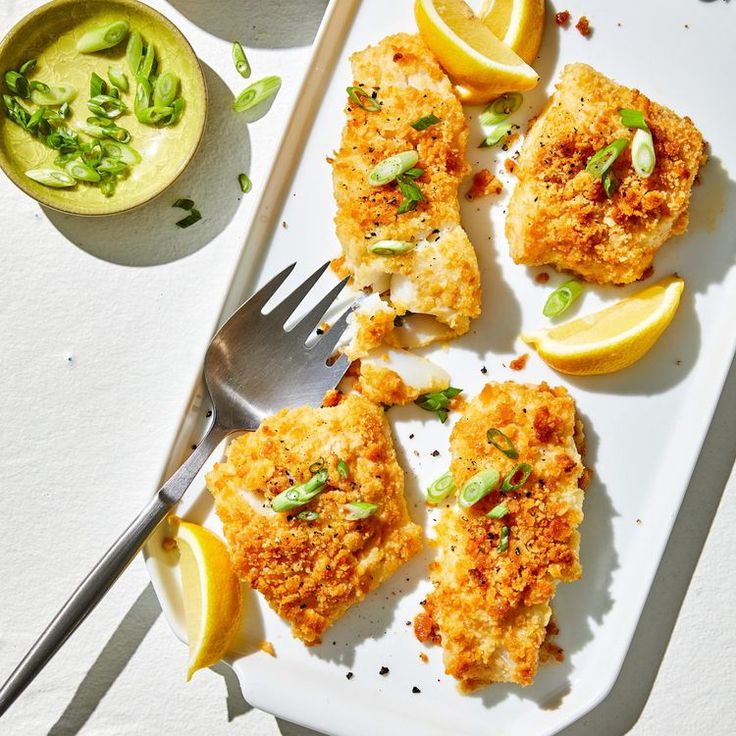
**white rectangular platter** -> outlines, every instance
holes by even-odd
[[[432,551],[426,550],[328,631],[321,646],[308,649],[292,638],[287,627],[256,594],[248,591],[239,655],[231,661],[251,705],[325,733],[346,736],[374,733],[412,735],[552,734],[593,708],[609,691],[618,674],[713,413],[736,346],[736,183],[736,138],[731,127],[736,116],[736,97],[729,92],[729,75],[736,66],[736,8],[727,3],[672,0],[664,2],[573,0],[548,6],[545,38],[536,67],[543,82],[527,96],[516,120],[522,124],[539,111],[564,63],[582,61],[693,119],[711,145],[711,158],[692,197],[690,232],[665,245],[655,262],[655,278],[678,272],[687,284],[677,317],[652,351],[635,366],[614,375],[576,378],[555,374],[533,352],[523,373],[507,369],[510,359],[527,351],[517,335],[541,324],[544,298],[564,277],[553,272],[548,286],[536,284],[533,270],[513,265],[504,236],[504,210],[514,179],[503,172],[504,151],[475,148],[481,137],[476,108],[466,108],[471,129],[468,156],[474,170],[489,166],[506,184],[502,197],[463,202],[463,223],[479,255],[483,289],[483,315],[464,338],[426,353],[451,373],[453,384],[474,397],[487,380],[545,381],[568,387],[586,424],[588,463],[596,473],[585,499],[581,554],[585,577],[577,583],[559,586],[555,608],[565,662],[541,667],[533,687],[494,686],[472,696],[461,696],[443,671],[440,648],[428,649],[429,663],[423,663],[410,625],[429,586],[426,569]],[[340,250],[334,233],[331,171],[326,159],[340,143],[346,86],[352,83],[348,55],[391,33],[416,31],[411,0],[333,0],[325,17],[294,115],[243,251],[243,260],[224,304],[223,317],[272,274],[295,260],[299,263],[292,284]],[[410,514],[430,532],[436,515],[424,505],[424,488],[449,465],[448,439],[453,419],[444,425],[415,406],[393,408],[388,412],[406,474]],[[159,539],[147,548],[147,563],[161,603],[174,631],[182,638],[183,622],[176,570],[161,556]],[[207,404],[197,388],[171,459],[176,464],[204,426]],[[220,528],[201,478],[188,494],[181,515]],[[631,292],[631,288],[589,288],[577,311],[582,315]],[[594,29],[590,39],[553,24],[555,10],[569,9],[574,20],[585,13]],[[274,644],[275,659],[256,647],[263,639]]]

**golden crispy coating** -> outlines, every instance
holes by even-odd
[[[480,288],[475,254],[459,224],[458,186],[468,170],[464,157],[467,138],[467,127],[460,103],[455,96],[449,81],[419,36],[398,34],[351,56],[355,84],[376,95],[381,104],[379,112],[368,112],[349,102],[346,108],[347,120],[340,149],[335,155],[333,165],[334,192],[337,203],[336,229],[345,255],[335,263],[336,269],[345,274],[349,273],[358,288],[372,286],[376,291],[393,290],[389,274],[410,272],[420,290],[410,311],[432,313],[459,333],[467,331],[469,319],[480,313]],[[388,239],[423,242],[421,246],[433,250],[446,235],[448,248],[457,246],[464,280],[460,289],[440,291],[433,287],[438,274],[428,258],[418,258],[414,252],[401,256],[381,256],[370,253],[367,248],[371,243]],[[420,157],[417,165],[425,172],[415,180],[425,198],[412,213],[397,214],[402,196],[396,183],[375,187],[368,184],[368,175],[376,164],[392,155],[414,149]],[[412,128],[411,123],[431,113],[441,121],[422,132]],[[458,274],[447,272],[445,280],[455,279]]]
[[[565,389],[509,383],[487,385],[467,409],[451,433],[452,475],[459,490],[478,471],[494,466],[503,478],[520,462],[531,464],[532,474],[518,491],[507,493],[496,490],[466,510],[454,503],[444,510],[437,528],[438,559],[429,567],[434,588],[414,626],[419,639],[442,642],[446,671],[457,679],[461,691],[470,692],[494,682],[532,683],[551,614],[550,602],[560,581],[574,581],[581,576],[578,526],[582,520],[584,470],[579,450],[583,443],[582,425],[576,421],[575,404]],[[507,434],[520,454],[517,460],[508,457],[487,440],[487,431],[494,427]],[[499,520],[484,515],[501,502],[508,508],[508,514]],[[503,526],[508,527],[508,550],[498,551]]]
[[[403,493],[404,475],[396,460],[390,429],[383,410],[359,395],[348,396],[334,407],[317,409],[309,407],[282,411],[264,421],[256,432],[243,434],[228,446],[226,462],[218,463],[206,479],[223,525],[235,571],[244,581],[264,595],[271,607],[291,624],[293,633],[308,645],[319,644],[322,633],[350,607],[375,588],[421,548],[421,529],[409,519]],[[297,520],[298,510],[288,513],[274,513],[269,502],[280,492],[311,477],[309,466],[322,457],[330,473],[327,488],[302,509],[314,510],[321,515],[314,522]],[[379,504],[378,512],[366,519],[352,522],[344,519],[343,504],[359,501]],[[340,459],[348,464],[349,478],[343,478],[336,470]]]
[[[574,272],[591,282],[623,284],[636,281],[646,274],[658,249],[669,237],[686,232],[688,221],[688,208],[692,185],[705,157],[702,137],[689,118],[682,118],[635,90],[617,84],[583,63],[565,66],[555,93],[531,129],[524,143],[517,170],[518,181],[509,204],[506,229],[513,260],[528,265],[549,265]],[[631,166],[630,147],[619,156],[613,168],[622,185],[609,200],[599,179],[594,179],[584,170],[590,156],[619,137],[633,138],[633,132],[621,125],[620,108],[641,109],[652,132],[657,162],[652,176],[641,179]]]

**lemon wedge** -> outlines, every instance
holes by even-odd
[[[455,83],[476,90],[482,90],[490,98],[509,91],[522,91],[532,89],[538,83],[538,75],[529,65],[490,31],[463,0],[415,0],[415,18],[422,37]]]
[[[563,373],[578,375],[587,375],[611,373],[629,366],[641,358],[649,351],[672,320],[677,310],[684,287],[684,280],[673,275],[609,307],[588,316],[571,321],[556,327],[522,335],[524,341],[536,349],[542,359],[551,367]]]
[[[525,61],[529,64],[533,63],[541,45],[544,30],[545,6],[544,0],[484,0],[480,15],[482,21],[487,28]]]
[[[180,554],[180,567],[187,635],[190,651],[187,675],[187,682],[197,670],[213,665],[225,655],[231,646],[240,626],[242,599],[240,582],[232,568],[226,545],[220,538],[208,529],[189,522],[179,521],[176,539]]]

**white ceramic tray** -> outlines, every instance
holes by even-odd
[[[328,631],[322,646],[308,649],[291,637],[287,627],[254,592],[247,592],[246,614],[240,646],[245,653],[232,661],[247,700],[254,706],[325,733],[346,736],[369,734],[552,734],[590,710],[608,693],[618,674],[713,413],[736,346],[735,185],[726,171],[736,172],[736,97],[727,92],[728,76],[736,66],[736,47],[732,42],[736,9],[727,3],[669,0],[665,14],[659,2],[572,0],[557,7],[588,16],[595,32],[587,41],[572,27],[562,31],[551,22],[555,8],[548,7],[548,25],[537,69],[542,77],[541,87],[525,97],[520,122],[538,111],[564,63],[582,60],[694,120],[712,146],[712,158],[693,194],[690,231],[665,246],[655,263],[657,277],[677,271],[686,278],[686,290],[677,317],[650,354],[632,368],[610,376],[573,378],[557,375],[533,354],[522,374],[505,368],[510,358],[526,351],[517,334],[542,323],[541,307],[550,289],[563,278],[554,273],[548,286],[535,284],[534,272],[511,263],[503,233],[504,207],[513,180],[501,174],[507,185],[503,198],[464,202],[463,223],[479,254],[484,292],[483,315],[464,338],[428,353],[451,372],[453,383],[473,397],[487,380],[546,381],[567,386],[584,417],[594,481],[586,495],[581,554],[585,577],[578,583],[560,586],[555,604],[565,662],[541,667],[533,687],[493,686],[473,696],[461,696],[443,672],[440,648],[428,649],[429,663],[422,663],[410,625],[429,586],[426,574],[429,551],[419,556]],[[294,260],[300,262],[293,283],[339,250],[334,233],[331,173],[325,158],[338,146],[344,119],[345,87],[352,82],[347,56],[390,33],[415,30],[411,0],[333,0],[324,19],[302,94],[246,242],[241,263],[222,310],[225,316],[266,278]],[[448,438],[452,420],[445,425],[412,405],[389,411],[406,477],[411,516],[430,530],[435,516],[423,504],[423,488],[449,465]],[[159,556],[159,539],[148,546],[147,565],[172,630],[182,639],[183,624],[177,573]],[[202,430],[206,408],[197,388],[171,459],[172,469]],[[189,492],[181,514],[219,529],[208,495],[199,481]],[[499,169],[502,152],[474,148],[480,138],[476,109],[469,108],[471,164]],[[589,288],[578,310],[581,314],[624,295],[629,289]],[[264,638],[274,644],[275,659],[255,648]]]

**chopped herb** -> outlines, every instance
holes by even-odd
[[[368,245],[367,250],[375,255],[388,256],[401,255],[411,250],[417,246],[416,242],[392,240],[382,240]]]
[[[402,214],[408,211],[414,210],[419,202],[425,201],[421,191],[411,178],[407,178],[404,174],[397,177],[397,182],[404,198],[398,210],[398,214]]]
[[[499,473],[493,468],[488,468],[477,473],[468,480],[463,487],[458,500],[459,505],[466,508],[473,505],[493,491],[498,486],[500,479]]]
[[[604,173],[601,180],[607,198],[611,198],[619,188],[620,183],[618,178],[613,169],[610,169]]]
[[[349,476],[349,468],[345,460],[341,459],[337,465],[337,471],[340,476],[346,480]]]
[[[495,519],[501,519],[509,513],[509,508],[502,503],[497,505],[486,514],[487,517]]]
[[[244,112],[253,108],[262,102],[276,95],[280,88],[281,84],[281,78],[277,76],[268,76],[252,84],[240,93],[233,103],[233,108],[235,112]]]
[[[418,153],[414,150],[408,150],[389,157],[377,163],[368,175],[368,183],[373,186],[380,186],[388,184],[396,179],[406,171],[412,169],[418,161]]]
[[[638,175],[643,178],[648,178],[653,172],[656,161],[652,135],[649,130],[637,129],[632,140],[632,150],[631,154],[633,167]]]
[[[436,117],[433,113],[420,118],[411,124],[411,127],[418,131],[423,131],[432,126],[440,122],[440,118]]]
[[[247,174],[241,173],[238,177],[239,184],[242,192],[247,193],[251,191],[252,187],[252,183],[250,179]]]
[[[648,131],[649,129],[647,125],[642,111],[634,109],[620,109],[619,111],[623,125],[628,128],[636,128]]]
[[[509,492],[517,490],[527,481],[532,471],[531,465],[527,463],[520,463],[514,467],[504,479],[501,486],[501,492]]]
[[[487,438],[488,442],[505,454],[509,458],[514,459],[518,458],[518,452],[510,438],[502,431],[496,428],[490,428],[487,432]]]
[[[625,138],[618,138],[608,145],[601,149],[592,156],[587,163],[585,170],[595,178],[600,178],[608,171],[616,160],[626,148],[629,141]]]
[[[495,125],[506,120],[508,117],[519,109],[523,100],[523,96],[517,92],[505,93],[489,104],[481,114],[479,118],[480,124],[486,126]]]
[[[357,86],[346,87],[349,99],[357,106],[368,112],[376,112],[381,109],[381,105],[375,97],[371,96],[368,92],[361,87]]]
[[[237,72],[244,78],[249,78],[251,74],[251,68],[243,48],[239,42],[234,42],[232,49],[232,56]]]
[[[283,512],[300,507],[306,504],[323,491],[328,479],[328,473],[326,469],[322,469],[306,482],[290,488],[283,491],[274,497],[271,503],[271,508],[277,512]]]
[[[427,491],[427,503],[433,505],[437,505],[446,499],[456,489],[453,477],[451,472],[447,471],[430,484]]]
[[[24,99],[28,99],[30,96],[30,87],[28,81],[25,76],[14,70],[10,70],[5,73],[5,84],[9,91]]]
[[[480,148],[496,146],[502,142],[511,134],[513,127],[512,123],[502,123],[495,124],[487,136],[483,140],[479,146]]]
[[[92,29],[81,36],[76,45],[77,50],[82,53],[92,53],[114,47],[124,39],[126,38],[129,30],[129,25],[126,21],[120,20],[109,24],[105,26]]]
[[[417,398],[414,403],[427,411],[435,412],[442,423],[446,421],[451,400],[461,393],[463,389],[449,387],[442,391],[422,395]]]
[[[556,317],[564,313],[577,298],[582,294],[584,287],[582,283],[576,280],[569,280],[552,292],[546,301],[543,310],[544,317]]]
[[[509,542],[509,526],[503,526],[501,532],[501,537],[499,542],[497,546],[497,551],[502,554],[508,550]]]

